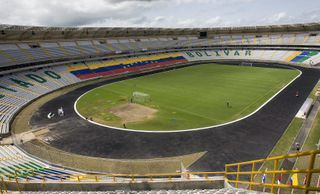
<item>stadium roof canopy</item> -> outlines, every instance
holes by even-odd
[[[84,39],[116,37],[162,36],[184,36],[193,35],[198,36],[200,32],[206,31],[209,35],[220,34],[247,33],[290,32],[309,31],[320,31],[320,23],[308,23],[304,24],[280,25],[258,26],[232,27],[210,28],[133,28],[111,27],[50,27],[28,26],[4,25],[0,25],[0,41],[24,41],[41,40],[74,39]]]

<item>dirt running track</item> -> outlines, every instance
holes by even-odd
[[[50,124],[51,135],[55,139],[50,145],[59,149],[83,155],[105,157],[119,159],[138,159],[173,156],[194,153],[192,152],[207,151],[209,152],[192,166],[190,170],[195,171],[223,170],[225,163],[248,160],[266,157],[283,133],[319,79],[320,77],[320,71],[315,69],[307,69],[299,67],[303,74],[257,113],[250,117],[241,121],[225,126],[209,129],[197,131],[178,133],[151,133],[129,132],[112,129],[94,125],[80,118],[75,112],[73,108],[75,100],[81,95],[87,91],[95,87],[120,80],[106,81],[80,88],[52,100],[43,105],[33,116],[31,120],[31,125],[36,126],[45,126]],[[46,116],[50,112],[55,111],[62,105],[67,116],[60,118],[56,117],[50,121]],[[299,91],[300,97],[295,97],[296,91]]]

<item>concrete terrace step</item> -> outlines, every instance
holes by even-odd
[[[267,194],[262,192],[254,191],[250,191],[242,189],[228,188],[224,188],[222,189],[208,189],[200,190],[202,189],[188,190],[164,190],[144,191],[123,191],[119,190],[115,191],[44,191],[40,192],[36,191],[35,192],[31,191],[21,192],[21,194]]]

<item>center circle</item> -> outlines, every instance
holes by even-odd
[[[95,124],[118,129],[148,132],[171,132],[202,129],[215,126],[220,126],[234,122],[249,116],[258,110],[295,78],[299,75],[299,71],[290,69],[239,66],[218,64],[201,64],[135,78],[128,79],[98,87],[85,93],[85,94],[79,97],[75,104],[76,112],[83,118]]]

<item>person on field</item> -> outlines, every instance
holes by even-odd
[[[301,147],[299,143],[297,142],[295,143],[296,151],[299,152],[301,148]]]

